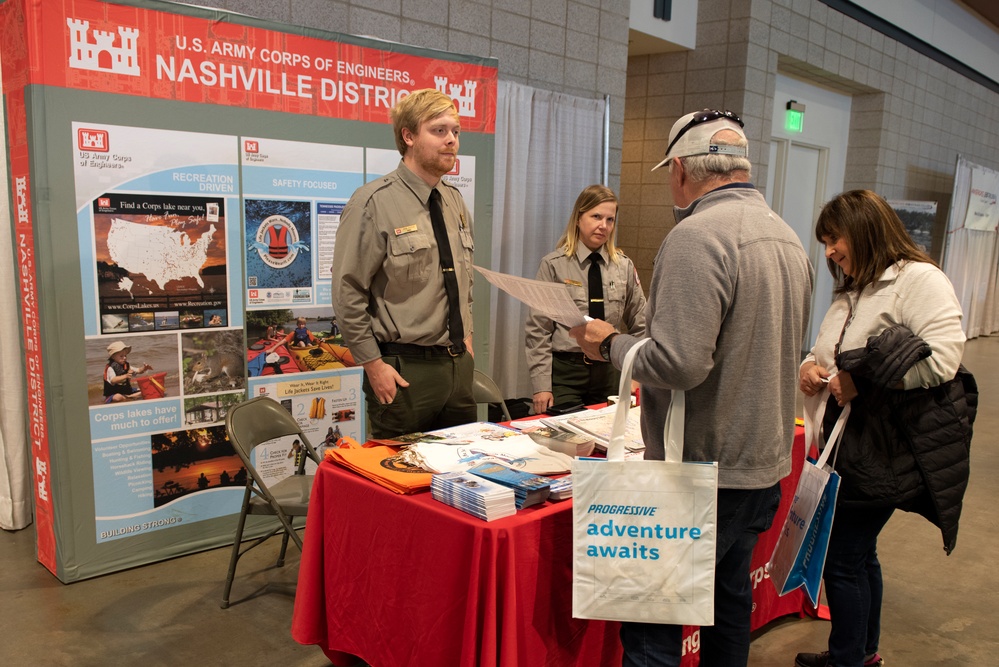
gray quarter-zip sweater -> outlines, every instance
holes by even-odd
[[[809,311],[814,272],[795,232],[769,208],[761,194],[749,183],[734,183],[709,192],[684,209],[675,209],[677,224],[664,241],[655,261],[649,292],[646,332],[652,340],[637,352],[633,378],[641,383],[642,423],[646,459],[664,459],[663,428],[672,389],[686,391],[684,461],[718,461],[721,488],[758,489],[774,485],[790,472],[798,369]],[[621,334],[612,341],[612,359],[618,368],[636,338]]]

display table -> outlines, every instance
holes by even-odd
[[[517,515],[489,523],[433,500],[429,493],[401,496],[326,461],[317,470],[306,529],[291,634],[299,643],[319,645],[334,664],[349,665],[356,656],[377,667],[418,665],[483,667],[600,666],[621,664],[618,623],[580,620],[571,618],[571,500],[519,510]],[[799,591],[779,599],[760,571],[755,577],[754,630],[780,615],[802,611],[803,598]],[[796,436],[794,473],[784,481],[784,499],[769,540],[762,536],[753,573],[767,561],[794,490],[802,461],[800,428]],[[693,633],[685,666],[696,664],[697,635]]]

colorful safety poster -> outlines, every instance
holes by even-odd
[[[246,248],[247,304],[248,309],[281,306],[330,304],[332,254],[340,212],[354,190],[362,184],[363,151],[361,147],[331,145],[253,137],[242,137],[244,209]]]
[[[359,367],[330,371],[319,371],[305,375],[275,376],[251,378],[249,382],[249,397],[269,396],[283,405],[296,420],[304,433],[322,458],[327,448],[334,448],[341,437],[349,437],[362,443],[366,436],[365,416],[362,408],[361,389],[363,370]]]

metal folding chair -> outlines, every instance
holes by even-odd
[[[229,409],[226,418],[226,427],[229,439],[248,473],[242,506],[237,526],[221,604],[223,610],[229,607],[229,598],[237,563],[240,557],[279,532],[283,533],[281,549],[276,565],[283,566],[289,538],[293,539],[301,551],[302,542],[293,524],[294,517],[306,516],[314,476],[304,474],[306,455],[318,464],[319,457],[291,414],[273,399],[264,396],[248,400]],[[300,440],[303,451],[294,474],[271,486],[267,485],[252,462],[251,452],[259,445],[284,436],[292,436]],[[277,524],[266,533],[244,548],[242,544],[247,515],[268,515],[276,518]]]
[[[490,376],[475,368],[473,380],[473,393],[476,403],[498,403],[501,409],[505,421],[511,421],[511,416],[503,398],[502,393]]]

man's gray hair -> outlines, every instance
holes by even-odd
[[[726,176],[735,171],[745,171],[747,181],[751,176],[751,163],[747,157],[721,154],[702,155],[690,156],[680,158],[689,178],[696,183],[718,176]],[[742,147],[748,147],[748,140],[738,137],[731,141],[727,141],[719,138],[712,139],[712,143]]]

